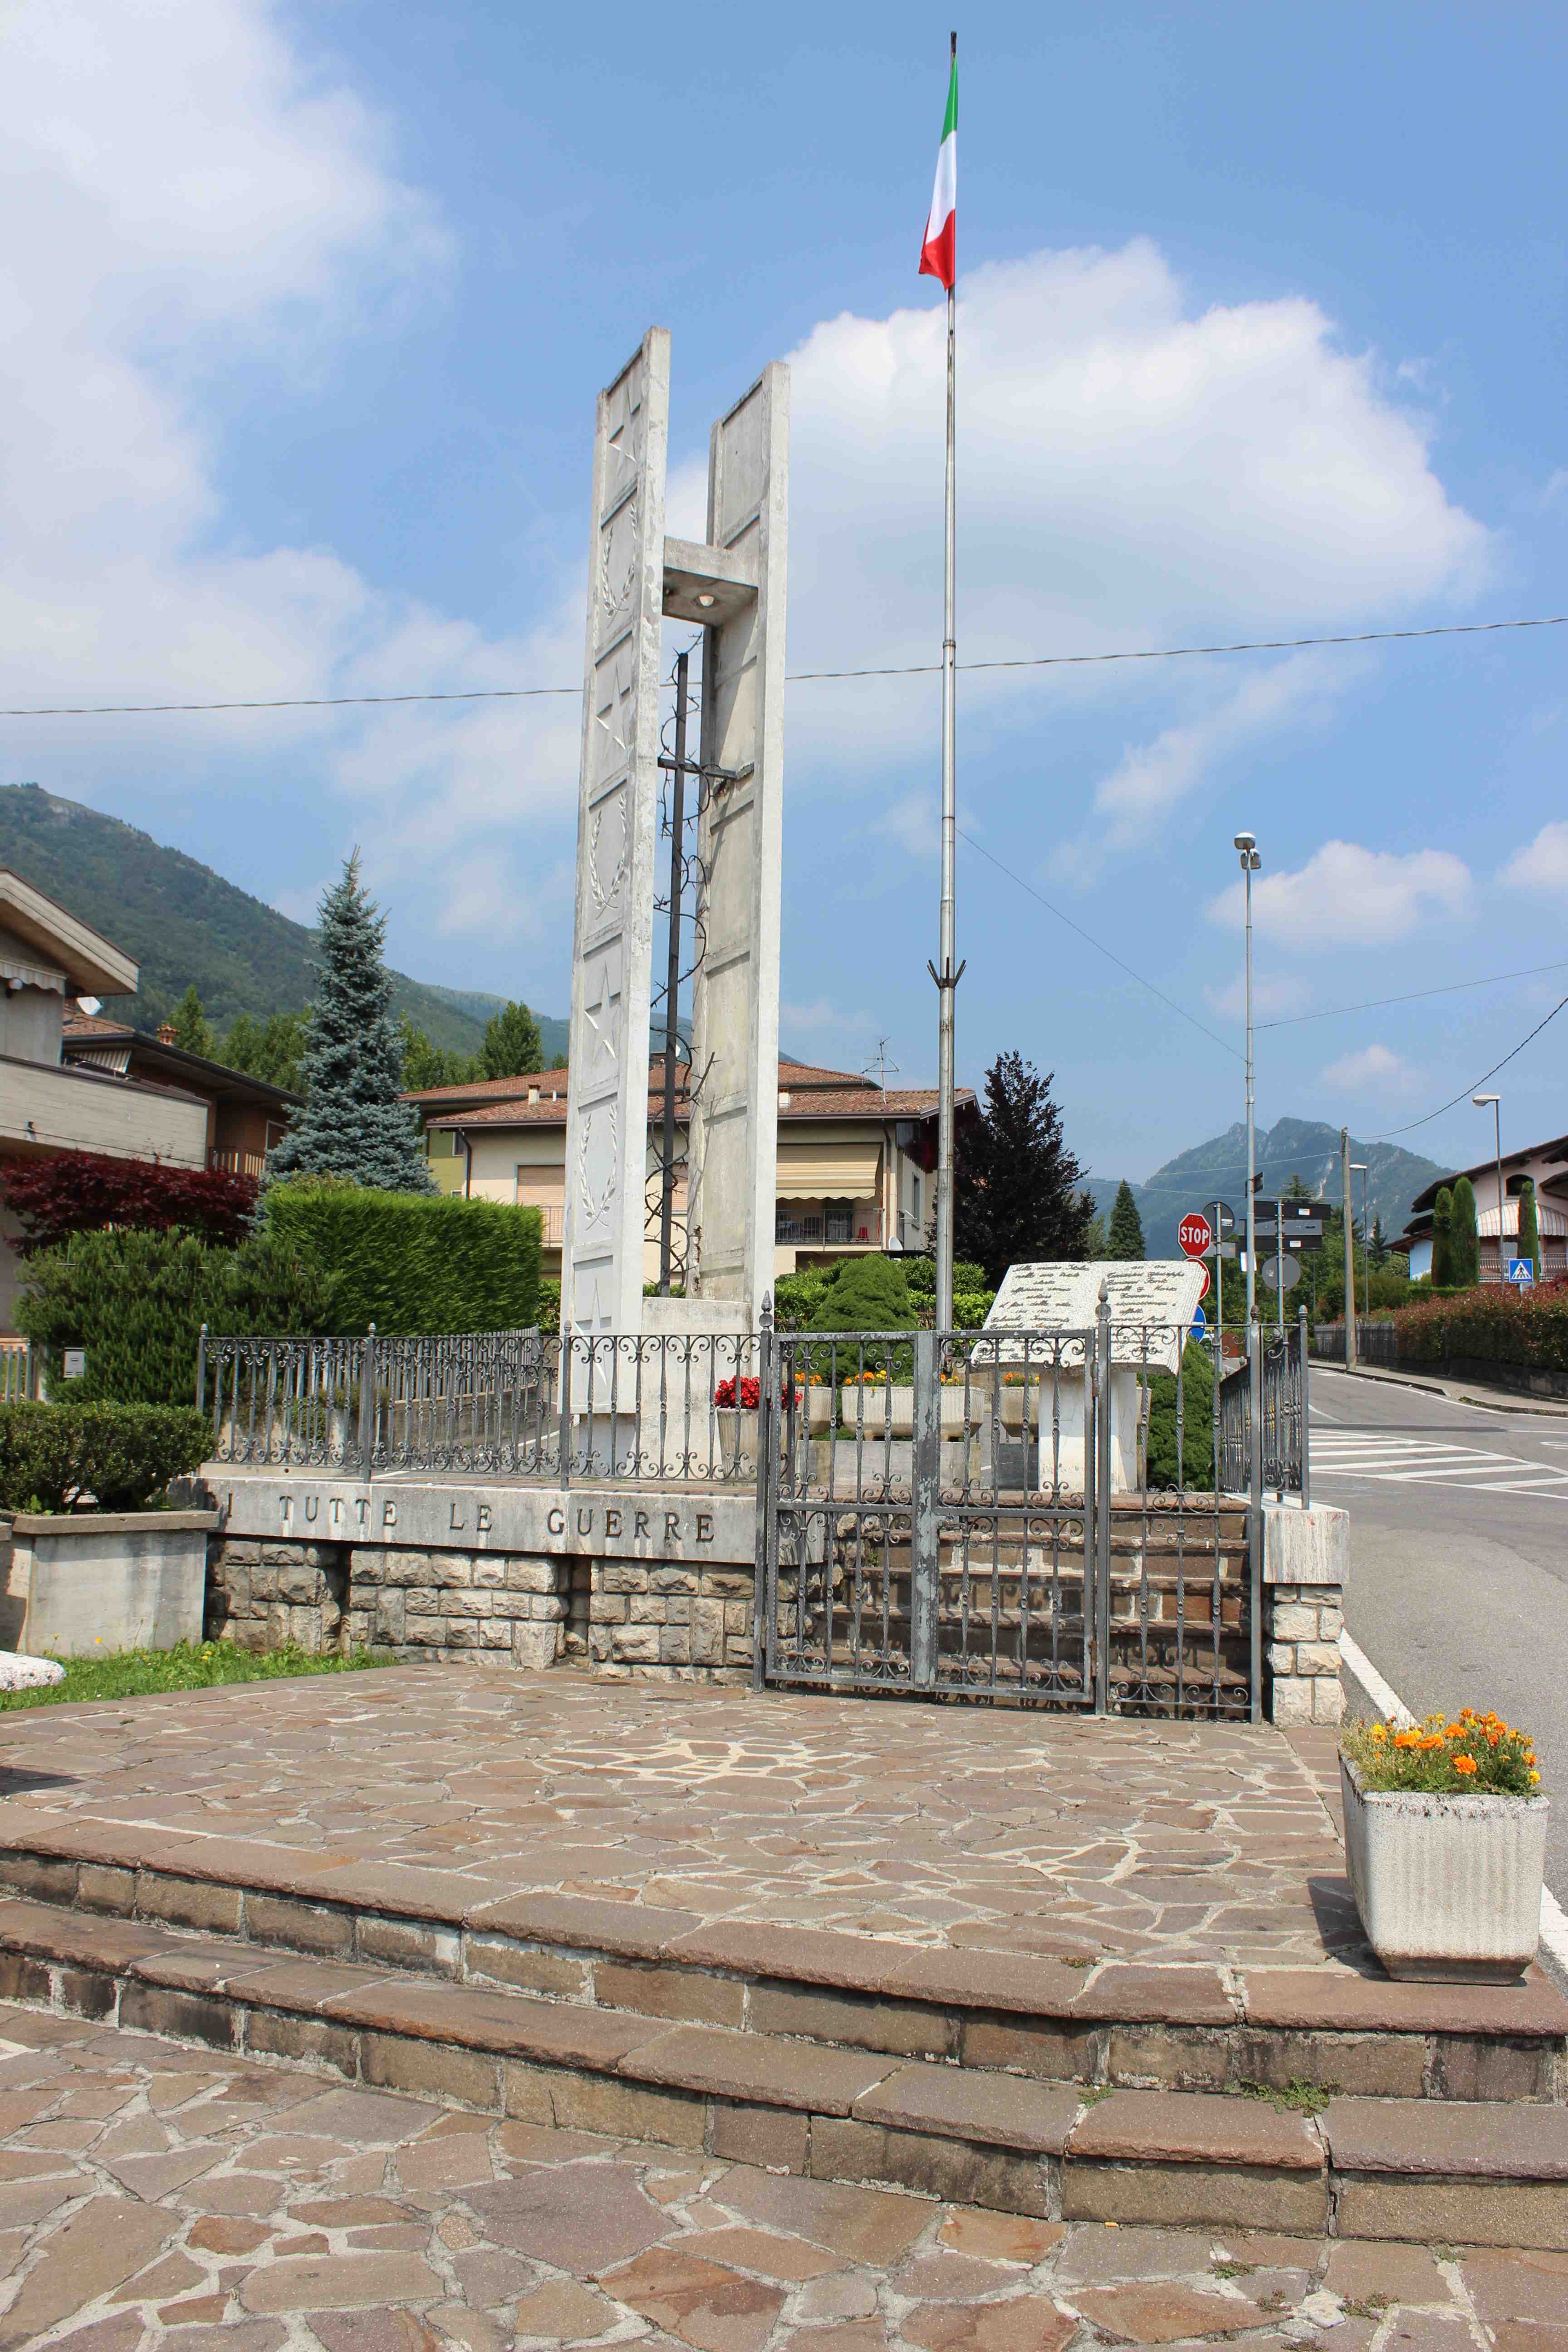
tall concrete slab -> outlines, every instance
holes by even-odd
[[[594,459],[569,1061],[569,1095],[563,1260],[563,1328],[590,1332],[640,1330],[648,1100],[648,1052],[665,540],[664,520],[669,386],[669,334],[654,327],[625,369],[598,398]]]
[[[691,558],[700,553],[709,575],[702,676],[701,759],[706,771],[698,840],[703,880],[698,912],[702,945],[693,984],[693,1101],[689,1174],[689,1293],[735,1306],[739,1328],[754,1329],[763,1296],[772,1288],[775,1205],[790,372],[774,362],[711,431],[706,550],[667,549],[666,610],[702,611],[690,597]]]

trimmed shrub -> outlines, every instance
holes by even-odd
[[[1479,1283],[1479,1251],[1475,1195],[1468,1177],[1460,1175],[1452,1190],[1448,1231],[1448,1255],[1451,1282],[1469,1287]]]
[[[396,1193],[374,1189],[307,1182],[275,1183],[264,1196],[264,1230],[321,1267],[331,1284],[333,1326],[342,1333],[362,1333],[373,1321],[382,1335],[465,1333],[528,1328],[537,1321],[542,1220],[538,1210],[448,1195]]]
[[[920,1322],[901,1269],[893,1260],[879,1255],[845,1261],[825,1291],[805,1328],[814,1333],[914,1330]],[[911,1349],[868,1346],[863,1349],[812,1349],[810,1370],[826,1377],[854,1378],[858,1370],[884,1372],[895,1380],[909,1380],[913,1360]],[[802,1352],[801,1370],[807,1370]]]
[[[89,1494],[103,1510],[133,1510],[146,1507],[175,1477],[197,1468],[206,1454],[210,1434],[206,1418],[191,1407],[19,1402],[0,1407],[0,1501],[7,1509],[63,1511]]]
[[[61,1244],[76,1234],[113,1228],[163,1232],[184,1227],[216,1244],[237,1245],[248,1233],[258,1192],[255,1179],[218,1170],[190,1170],[85,1152],[71,1152],[51,1160],[8,1163],[0,1176],[0,1192],[23,1229],[18,1253],[25,1257]]]
[[[29,1261],[16,1310],[18,1325],[43,1352],[51,1391],[70,1401],[186,1407],[195,1401],[199,1332],[205,1321],[215,1334],[304,1334],[323,1328],[331,1293],[318,1270],[289,1243],[263,1233],[233,1251],[205,1246],[194,1233],[118,1232],[82,1234]],[[68,1382],[63,1379],[63,1350],[68,1347],[86,1349],[86,1373]]]
[[[1205,1348],[1189,1339],[1184,1349],[1181,1372],[1182,1421],[1180,1461],[1178,1465],[1175,1375],[1159,1372],[1146,1380],[1151,1391],[1147,1436],[1146,1475],[1149,1490],[1175,1489],[1179,1485],[1208,1490],[1213,1486],[1213,1360]]]
[[[1568,1283],[1557,1281],[1519,1297],[1510,1286],[1486,1286],[1450,1298],[1424,1299],[1395,1313],[1392,1318],[1397,1332],[1396,1345],[1400,1361],[1436,1363],[1448,1359],[1502,1362],[1542,1371],[1568,1372]]]

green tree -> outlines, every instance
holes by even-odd
[[[178,1003],[169,1024],[174,1044],[190,1052],[210,1059],[216,1048],[213,1032],[205,1018],[195,984],[191,982]]]
[[[1475,1194],[1468,1176],[1460,1175],[1452,1189],[1449,1222],[1448,1249],[1451,1282],[1457,1286],[1472,1287],[1479,1282],[1479,1255]]]
[[[879,1253],[844,1261],[816,1303],[806,1328],[812,1332],[853,1334],[868,1331],[915,1330],[920,1321],[901,1267]],[[813,1369],[827,1375],[835,1367],[839,1380],[853,1379],[858,1370],[889,1371],[895,1377],[910,1378],[910,1351],[907,1348],[891,1349],[867,1346],[858,1357],[855,1349],[813,1351]]]
[[[438,1087],[471,1084],[489,1075],[481,1056],[467,1055],[455,1049],[439,1047],[405,1015],[399,1021],[398,1031],[405,1090],[416,1093]]]
[[[1522,1183],[1519,1197],[1519,1225],[1518,1255],[1531,1259],[1535,1281],[1542,1279],[1542,1259],[1536,1197],[1533,1181],[1527,1177]]]
[[[1391,1253],[1382,1223],[1380,1214],[1374,1213],[1369,1243],[1371,1263],[1374,1271],[1381,1271],[1388,1262]]]
[[[550,1067],[552,1071],[564,1070],[568,1067],[568,1056],[563,1053],[558,1053],[550,1064]]]
[[[542,1048],[538,1020],[524,1002],[510,1002],[488,1022],[479,1057],[487,1078],[499,1079],[540,1072],[542,1061]]]
[[[1060,1114],[1049,1092],[1054,1074],[1040,1076],[1016,1051],[1000,1055],[986,1075],[984,1107],[978,1118],[965,1122],[957,1140],[954,1211],[955,1250],[983,1265],[988,1284],[998,1287],[1010,1265],[1032,1260],[1084,1261],[1094,1209],[1091,1194],[1077,1190],[1084,1171],[1063,1140]]]
[[[1142,1261],[1147,1255],[1143,1232],[1138,1209],[1130,1183],[1124,1178],[1119,1186],[1110,1221],[1106,1255],[1115,1261]]]
[[[1085,1258],[1091,1262],[1101,1262],[1111,1256],[1105,1217],[1097,1212],[1090,1219],[1085,1230]]]
[[[335,1175],[375,1189],[425,1193],[435,1189],[419,1143],[417,1118],[399,1098],[403,1078],[396,1031],[390,1013],[392,987],[383,959],[385,922],[361,885],[358,850],[346,861],[342,880],[324,893],[320,908],[321,959],[304,1066],[310,1097],[270,1157],[270,1175]]]
[[[260,1020],[248,1014],[240,1014],[215,1052],[226,1066],[294,1093],[305,1092],[303,1064],[309,1038],[309,1013],[302,1010],[297,1013],[278,1013]]]
[[[1431,1280],[1434,1286],[1445,1286],[1452,1284],[1451,1228],[1453,1196],[1448,1186],[1442,1186],[1436,1193],[1433,1214],[1433,1245],[1431,1265]]]

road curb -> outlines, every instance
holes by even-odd
[[[1398,1386],[1484,1410],[1550,1419],[1568,1419],[1568,1403],[1557,1406],[1510,1396],[1478,1396],[1468,1393],[1456,1384],[1447,1384],[1359,1365],[1352,1369],[1332,1360],[1309,1357],[1310,1367],[1352,1379],[1370,1381],[1375,1384]]]
[[[1379,1718],[1406,1726],[1417,1720],[1347,1630],[1342,1630],[1339,1639],[1342,1679]],[[1568,1916],[1549,1889],[1542,1885],[1540,1926],[1542,1966],[1560,1990],[1568,1993]]]

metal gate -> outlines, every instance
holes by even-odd
[[[763,1330],[760,1370],[758,1682],[1088,1710],[1257,1718],[1260,1692],[1256,1545],[1248,1546],[1248,1497],[1221,1492],[1211,1360],[1205,1352],[1176,1377],[1186,1333],[1154,1328],[1113,1331],[1104,1305],[1095,1328],[1082,1331],[817,1334]]]

